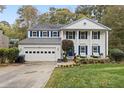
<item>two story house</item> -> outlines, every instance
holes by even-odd
[[[108,54],[108,31],[111,30],[111,29],[91,19],[87,18],[83,18],[66,25],[54,24],[39,24],[34,26],[29,29],[28,28],[27,38],[19,42],[19,45],[20,55],[25,55],[25,60],[28,61],[57,61],[58,59],[62,59],[63,55],[63,51],[61,46],[62,42],[62,40],[67,39],[72,40],[74,44],[74,49],[68,52],[68,57],[73,57],[74,55],[73,56],[74,52],[76,55],[87,56],[85,57],[89,58],[93,55],[97,56],[101,56],[101,58],[106,58],[106,57]]]

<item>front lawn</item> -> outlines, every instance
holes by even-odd
[[[76,66],[78,67],[66,68],[55,68],[54,72],[53,73],[50,78],[45,87],[50,88],[52,87],[57,88],[103,88],[101,87],[110,88],[123,88],[124,86],[124,64],[87,64],[89,65],[84,64],[86,65]]]

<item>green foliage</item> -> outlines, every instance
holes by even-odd
[[[58,8],[58,9],[53,7],[48,10],[50,11],[45,13],[41,15],[40,14],[39,23],[43,24],[42,23],[60,24],[66,24],[71,22],[72,21],[76,20],[80,18],[85,17],[85,15],[83,14],[76,14],[70,11],[69,9],[65,8]]]
[[[88,58],[90,59],[86,58],[78,57],[77,56],[76,61],[75,63],[86,64],[95,64],[100,63],[101,64],[106,63],[110,63],[110,59],[106,59],[94,58]]]
[[[118,62],[118,61],[122,61],[122,60],[124,57],[124,52],[122,50],[118,49],[112,49],[111,48],[110,53],[111,58]]]
[[[19,8],[17,12],[19,14],[20,17],[19,18],[18,20],[19,20],[20,24],[22,24],[27,27],[31,27],[37,21],[37,17],[38,17],[38,10],[34,7],[30,5],[23,5],[21,8]],[[23,24],[24,23],[24,24]]]
[[[16,59],[18,57],[19,51],[17,48],[10,48],[8,51],[8,57],[9,63],[13,63]]]
[[[5,63],[7,58],[8,50],[9,49],[4,48],[0,48],[0,63]]]
[[[83,64],[80,66],[75,66],[72,68],[55,68],[50,78],[45,87],[50,88],[104,88],[102,87],[107,88],[123,88],[124,86],[124,64],[87,64]]]
[[[62,47],[63,51],[67,51],[66,52],[69,50],[71,50],[69,49],[74,47],[74,44],[72,40],[63,40],[62,43]]]
[[[102,23],[111,28],[113,30],[109,32],[109,46],[110,50],[112,48],[118,48],[123,50],[124,52],[124,28],[123,30],[124,26],[124,20],[123,22],[124,18],[124,13],[121,11],[124,11],[124,6],[119,5],[121,6],[113,5],[115,6],[110,6],[106,8],[106,12],[103,17],[102,19]]]
[[[80,5],[76,8],[75,13],[78,14],[83,14],[88,17],[93,18],[94,18],[99,21],[101,21],[101,18],[104,16],[105,12],[105,11],[108,6],[104,5]]]
[[[19,50],[16,48],[0,48],[0,62],[2,63],[6,63],[7,60],[9,63],[13,63],[16,59],[19,53]]]

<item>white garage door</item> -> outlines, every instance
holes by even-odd
[[[25,58],[26,61],[57,61],[56,56],[56,48],[54,47],[48,47],[42,48],[34,47],[36,48],[31,47],[33,48],[29,47],[31,48],[24,48]]]

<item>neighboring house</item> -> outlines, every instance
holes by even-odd
[[[9,38],[7,36],[3,35],[3,31],[1,29],[0,31],[0,48],[9,48]]]
[[[25,60],[28,61],[57,61],[57,60],[62,58],[63,57],[63,53],[61,45],[62,41],[62,40],[67,39],[72,40],[74,43],[74,50],[70,50],[68,53],[68,57],[73,57],[73,54],[76,53],[76,55],[86,56],[89,58],[93,55],[97,56],[101,56],[101,58],[106,58],[107,55],[108,57],[108,31],[111,30],[111,29],[99,23],[88,18],[83,18],[66,25],[55,25],[47,24],[37,25],[33,27],[28,30],[28,38],[25,39],[19,42],[19,45],[20,55],[25,55]]]

